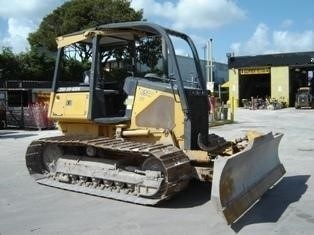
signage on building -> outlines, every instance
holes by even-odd
[[[269,74],[270,72],[270,68],[268,67],[254,67],[250,68],[246,68],[240,69],[240,74],[243,75],[259,74]]]

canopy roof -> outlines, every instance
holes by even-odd
[[[162,35],[165,31],[173,33],[171,34],[181,35],[181,34],[172,30],[166,29],[158,25],[150,23],[144,22],[127,22],[121,23],[108,24],[95,27],[69,34],[57,37],[56,41],[57,41],[58,49],[77,42],[92,43],[92,38],[96,35],[101,35],[100,45],[120,45],[127,44],[128,41],[134,41],[134,39],[140,38],[146,36]]]

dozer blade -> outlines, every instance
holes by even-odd
[[[255,137],[249,140],[247,147],[242,151],[230,157],[219,157],[215,160],[212,187],[211,199],[219,213],[224,216],[228,224],[235,222],[250,207],[274,184],[285,174],[285,170],[278,157],[278,146],[283,134],[276,134],[268,133],[268,134]]]

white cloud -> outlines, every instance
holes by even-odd
[[[257,27],[255,31],[251,37],[245,42],[236,42],[231,44],[231,48],[235,55],[243,55],[262,54],[268,51],[269,45],[269,31],[268,26],[262,23],[257,26]]]
[[[144,11],[144,17],[148,17],[148,18],[156,16],[158,17],[171,18],[173,13],[175,12],[175,5],[171,2],[167,1],[162,3],[160,3],[155,0],[132,0],[131,3],[131,7],[137,10],[143,9]]]
[[[273,42],[274,46],[278,51],[279,52],[284,52],[301,51],[314,50],[314,31],[312,30],[305,30],[307,31],[300,32],[278,31],[274,31],[273,34]]]
[[[31,20],[23,19],[9,18],[8,21],[8,36],[2,39],[2,43],[1,41],[0,43],[3,46],[9,47],[13,48],[15,52],[19,52],[24,51],[28,48],[26,38],[29,33],[33,31],[36,26],[35,25]]]
[[[241,43],[237,42],[233,43],[232,43],[230,47],[232,53],[234,53],[234,55],[240,55],[241,53],[240,54],[241,48]]]
[[[0,0],[0,6],[1,4],[0,13],[0,17],[3,18],[29,18],[36,19],[41,18],[50,11],[54,9],[57,6],[64,2],[64,0],[9,0],[11,1],[4,0]]]
[[[208,40],[208,35],[207,30],[216,29],[228,24],[231,24],[235,22],[246,18],[246,12],[238,6],[236,0],[179,0],[173,1],[149,0],[131,0],[131,7],[137,10],[143,9],[145,19],[149,21],[158,23],[166,27],[172,28],[176,30],[188,32],[199,50],[199,56],[203,57],[204,51],[203,47]],[[176,48],[177,52],[184,55],[191,52],[186,49],[182,49],[181,45]]]
[[[166,20],[171,20],[172,24],[171,26],[179,30],[188,29],[210,29],[217,28],[241,19],[245,18],[245,12],[237,6],[235,2],[230,0],[179,0],[175,2],[166,1],[162,3],[158,2],[155,0],[133,0],[130,5],[136,9],[144,9],[144,17],[149,19],[155,17],[162,17]]]
[[[264,24],[259,24],[256,29],[254,33],[250,39],[246,42],[245,49],[247,52],[254,51],[258,53],[262,53],[267,50],[267,49],[269,46],[268,33],[269,35],[269,28]]]
[[[14,52],[18,52],[25,51],[26,48],[28,48],[28,43],[27,38],[29,33],[35,31],[43,17],[48,14],[54,9],[58,6],[62,4],[66,0],[29,0],[25,1],[21,0],[12,0],[8,1],[4,0],[0,0],[0,20],[6,23],[5,30],[1,29],[3,38],[0,38],[0,47],[11,47]]]
[[[221,0],[180,0],[177,6],[176,13],[174,20],[177,26],[182,29],[186,28],[207,29],[217,28],[222,26],[244,18],[245,14],[243,10],[238,7],[233,1]]]
[[[238,6],[234,0],[178,0],[174,1],[170,0],[166,1],[150,0],[131,0],[131,7],[138,9],[144,9],[144,16],[149,20],[158,19],[157,23],[161,23],[166,26],[180,30],[194,29],[199,30],[203,30],[217,28],[241,19],[245,18],[245,12]],[[12,47],[14,52],[19,52],[25,50],[28,46],[27,37],[29,33],[35,31],[43,17],[67,0],[0,0],[0,17],[1,25],[6,24],[5,29],[1,28],[0,41],[0,47],[4,46],[8,46]]]
[[[294,21],[290,19],[287,19],[283,21],[281,25],[282,28],[287,28],[291,27],[294,23]]]
[[[236,56],[243,55],[251,55],[262,54],[279,53],[295,52],[306,51],[310,51],[314,50],[314,30],[307,30],[300,32],[296,32],[279,30],[275,30],[271,31],[266,24],[261,23],[257,27],[255,31],[251,37],[247,40],[243,42],[236,42],[232,43],[230,47],[232,52],[234,52]]]

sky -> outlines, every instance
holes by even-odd
[[[204,45],[212,38],[213,59],[217,62],[227,62],[226,53],[233,53],[238,56],[292,52],[314,51],[314,7],[313,0],[265,0],[261,1],[243,0],[132,0],[130,6],[137,10],[143,9],[144,17],[147,21],[156,23],[188,34],[193,40],[197,48],[200,59],[205,57]],[[11,47],[15,53],[26,51],[30,48],[27,41],[28,34],[37,30],[42,19],[56,8],[61,5],[67,0],[0,0],[0,47]]]

